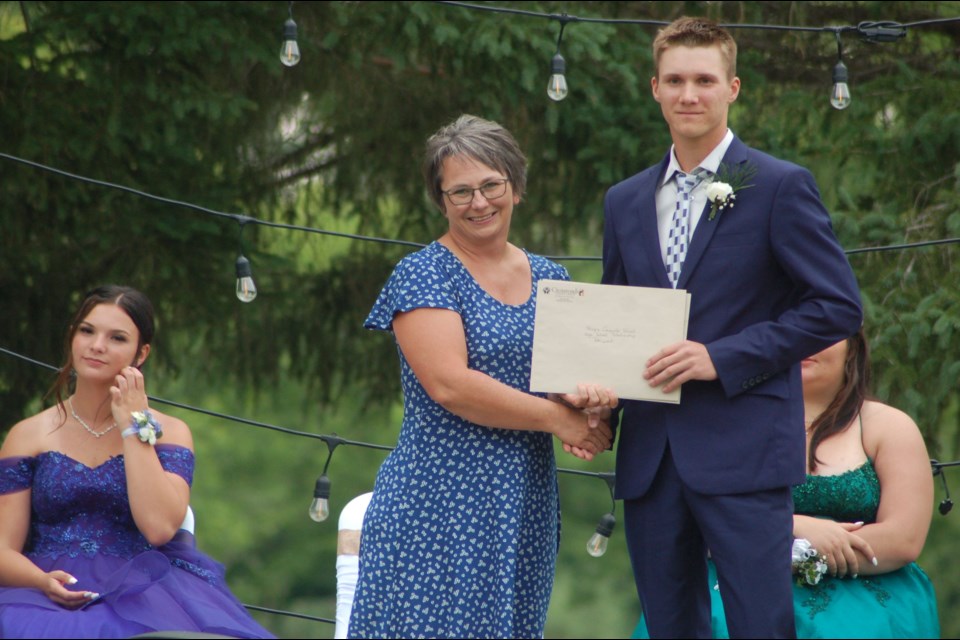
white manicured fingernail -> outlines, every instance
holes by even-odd
[[[67,584],[72,585],[77,583],[78,581],[75,577],[71,576],[69,576],[67,582]]]
[[[878,561],[876,557],[873,557],[872,559],[872,563],[874,566],[878,566]]]

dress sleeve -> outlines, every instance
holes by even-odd
[[[419,308],[436,308],[453,310],[460,313],[462,308],[455,283],[449,271],[434,257],[423,250],[406,257],[397,265],[380,294],[364,323],[366,329],[392,330],[392,321],[395,314]]]
[[[36,457],[15,456],[13,457],[0,458],[0,496],[28,489],[32,486]]]
[[[164,471],[177,474],[183,478],[189,486],[192,486],[192,482],[195,460],[193,452],[186,448],[176,445],[161,445],[156,445],[158,458]]]
[[[534,254],[530,254],[531,262],[534,266],[534,278],[537,282],[544,279],[570,281],[570,275],[565,267],[553,261],[541,256]]]

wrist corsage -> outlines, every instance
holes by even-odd
[[[813,586],[818,584],[828,570],[825,556],[819,554],[807,539],[798,538],[793,541],[792,554],[792,566],[797,576],[797,581],[800,586]]]
[[[155,419],[148,408],[143,411],[135,411],[131,413],[131,426],[126,429],[121,433],[124,438],[131,435],[136,435],[141,442],[154,446],[157,440],[162,437],[163,433],[161,424]]]

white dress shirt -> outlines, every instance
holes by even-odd
[[[670,152],[670,161],[656,195],[657,221],[662,260],[666,263],[666,250],[669,240],[669,232],[673,215],[677,207],[678,188],[673,174],[682,170],[676,158],[673,145]],[[689,227],[689,236],[687,246],[689,252],[689,241],[692,237],[706,205],[706,188],[711,179],[704,179],[692,192]],[[711,176],[716,174],[722,159],[734,138],[733,132],[728,129],[723,139],[698,166],[703,169],[709,171]]]

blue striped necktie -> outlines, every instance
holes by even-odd
[[[692,192],[706,175],[706,171],[698,167],[692,173],[688,174],[678,170],[675,174],[677,185],[677,205],[671,220],[667,242],[665,266],[672,286],[676,288],[688,249],[690,232],[690,207],[692,200]]]

